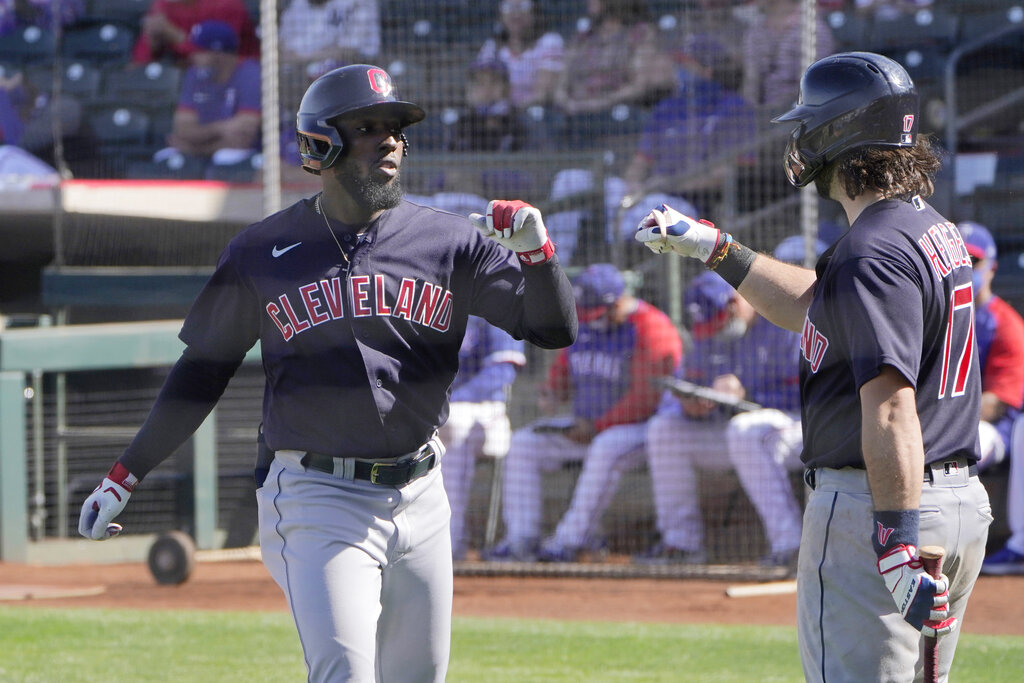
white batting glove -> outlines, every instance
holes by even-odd
[[[900,544],[889,549],[877,562],[878,570],[891,594],[900,613],[906,621],[927,636],[947,635],[956,627],[957,619],[948,615],[948,577],[943,574],[937,581],[926,573],[915,546]]]
[[[638,226],[635,238],[657,254],[673,251],[682,255],[698,259],[707,264],[715,251],[727,237],[709,221],[693,219],[664,204],[659,209],[655,209],[642,219]]]
[[[84,502],[80,513],[79,528],[80,535],[93,540],[104,540],[117,535],[122,531],[122,526],[111,521],[123,510],[138,479],[127,470],[121,463],[117,461],[100,484]]]
[[[519,200],[491,200],[488,205],[486,217],[476,213],[470,214],[469,218],[481,233],[516,252],[520,262],[529,265],[536,265],[548,261],[556,250],[550,240],[539,209]]]

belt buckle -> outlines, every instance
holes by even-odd
[[[379,485],[382,483],[379,478],[383,463],[375,463],[371,466],[370,475],[370,481],[372,484]]]

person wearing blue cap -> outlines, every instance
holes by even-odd
[[[760,560],[763,565],[794,570],[801,532],[801,512],[786,470],[800,468],[799,454],[802,442],[799,417],[798,372],[798,335],[769,324],[745,299],[715,273],[707,272],[694,277],[683,296],[694,344],[685,355],[679,378],[762,407],[744,413],[702,398],[679,396],[667,390],[656,415],[647,422],[647,451],[661,541],[633,560],[641,564],[702,563],[707,561],[696,469],[734,469],[764,524],[769,550]]]
[[[261,86],[259,61],[252,59],[243,59],[238,55],[239,41],[238,34],[228,23],[218,20],[207,20],[193,26],[189,35],[189,43],[192,49],[189,68],[185,72],[168,142],[169,146],[184,155],[212,160],[216,164],[229,164],[246,159],[256,152],[259,146],[261,119]],[[170,154],[162,150],[156,156],[163,157]]]
[[[660,393],[656,380],[675,371],[682,357],[682,341],[669,317],[653,306],[627,293],[624,278],[614,265],[591,264],[578,275],[573,284],[580,330],[575,343],[559,352],[538,395],[538,406],[544,417],[514,432],[506,459],[502,499],[506,537],[485,555],[488,559],[503,561],[577,561],[583,552],[602,547],[597,531],[602,513],[614,494],[622,473],[643,464],[645,422],[656,410]],[[543,475],[573,461],[584,462],[570,505],[551,536],[541,543]]]
[[[979,423],[979,437],[981,457],[977,466],[983,471],[1011,457],[1011,476],[1008,492],[1008,513],[1011,536],[1004,547],[984,560],[981,571],[986,574],[1024,574],[1024,468],[1013,466],[1013,433],[1022,442],[1018,451],[1024,452],[1024,426],[1014,427],[1024,402],[1024,319],[1004,300],[993,293],[992,285],[997,269],[997,247],[993,236],[985,226],[972,221],[964,221],[957,224],[972,260],[976,334],[982,378],[981,419]]]

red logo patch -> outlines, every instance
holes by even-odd
[[[388,97],[391,93],[392,89],[392,85],[390,77],[384,70],[375,68],[367,71],[367,76],[369,80],[370,86],[373,90],[384,97]]]

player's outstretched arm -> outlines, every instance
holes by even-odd
[[[816,279],[814,271],[777,261],[767,256],[755,253],[706,220],[692,219],[665,204],[646,215],[638,226],[635,239],[656,253],[672,252],[700,260],[709,269],[718,273],[754,306],[760,314],[778,326],[798,332],[802,329]]]
[[[549,237],[540,210],[520,200],[493,200],[488,204],[486,216],[474,213],[469,216],[470,220],[483,235],[514,251],[521,263],[525,284],[522,325],[518,336],[541,348],[563,348],[575,342],[578,324],[571,283],[558,264],[554,246]]]

